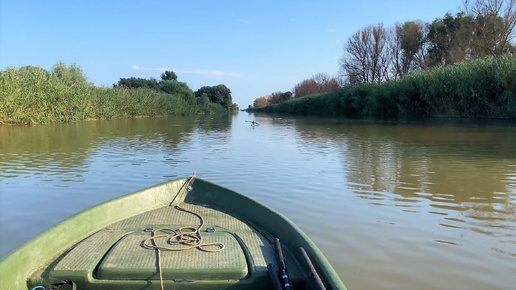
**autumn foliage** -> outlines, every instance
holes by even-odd
[[[269,95],[257,98],[254,102],[254,108],[261,108],[269,105],[278,104],[282,103],[289,100],[293,98],[300,98],[308,95],[332,92],[340,88],[341,86],[339,81],[337,78],[328,76],[328,74],[320,73],[313,76],[312,78],[304,80],[301,82],[295,85],[292,92],[275,92]]]
[[[254,108],[259,108],[274,104],[278,104],[284,102],[288,100],[292,97],[292,93],[290,92],[281,92],[277,91],[279,92],[275,92],[270,95],[264,96],[257,98],[254,102]]]
[[[309,95],[323,93],[331,92],[336,90],[340,88],[339,80],[337,78],[328,76],[328,74],[320,73],[315,75],[311,78],[303,81],[295,86],[293,90],[294,97],[297,98],[303,97]]]

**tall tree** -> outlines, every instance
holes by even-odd
[[[152,78],[148,79],[131,77],[132,78],[120,78],[120,79],[117,84],[112,85],[115,87],[140,88],[149,88],[157,90],[159,89],[159,85],[156,79]]]
[[[418,69],[424,68],[422,59],[423,60],[425,56],[426,26],[422,21],[408,21],[402,24],[396,23],[393,29],[390,30],[389,43],[390,74],[392,78],[396,79],[401,77],[406,74]]]
[[[267,96],[263,96],[256,99],[255,100],[253,104],[254,109],[255,108],[259,108],[264,107],[270,104],[268,102],[268,98]]]
[[[474,44],[479,51],[484,51],[484,54],[490,54],[495,56],[499,56],[508,52],[515,47],[510,43],[516,36],[516,0],[463,0],[464,12],[472,17],[476,18],[475,27],[475,32],[478,37],[475,40]]]
[[[308,79],[304,80],[296,85],[293,89],[293,94],[295,98],[297,98],[309,95],[334,91],[340,88],[340,83],[338,79],[334,77],[330,77],[330,76],[324,73],[319,73]]]
[[[188,86],[186,83],[173,80],[164,80],[159,82],[159,91],[169,94],[173,95],[178,96],[189,102],[194,102],[195,100],[193,92]]]
[[[381,82],[388,79],[388,51],[387,46],[388,34],[382,23],[375,26],[370,26],[360,30],[351,36],[344,49],[346,54],[340,61],[341,67],[340,71],[341,75],[347,77],[350,84],[377,82]]]
[[[223,108],[229,109],[233,105],[232,100],[231,92],[229,88],[222,84],[215,86],[206,86],[202,87],[195,92],[195,97],[200,98],[205,95],[209,98],[210,102],[220,104]]]
[[[286,92],[283,92],[280,91],[272,93],[269,97],[268,95],[268,103],[269,105],[273,104],[277,104],[282,103],[288,100],[292,97],[292,93],[290,91]]]
[[[475,36],[473,26],[475,20],[470,16],[462,12],[460,12],[453,16],[451,14],[447,13],[444,18],[435,20],[430,24],[427,36],[428,44],[428,65],[432,66],[449,65],[457,62],[474,58],[471,47],[472,40]]]
[[[168,70],[163,73],[162,72],[161,79],[163,81],[170,80],[177,81],[177,75],[172,71],[168,71]]]
[[[336,77],[332,77],[327,74],[323,73],[318,73],[311,78],[318,84],[319,92],[322,93],[335,91],[341,87],[339,81]]]
[[[405,74],[416,69],[417,61],[417,56],[421,54],[423,50],[425,41],[425,25],[420,21],[416,22],[412,21],[407,21],[401,26],[400,33],[400,37],[403,60],[402,72]]]

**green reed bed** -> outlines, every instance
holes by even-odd
[[[164,93],[161,93],[151,89],[130,89],[121,87],[112,89],[104,88],[98,88],[91,98],[91,106],[85,110],[92,115],[87,117],[96,119],[105,118],[144,116],[184,115],[195,113],[196,108],[180,97]]]
[[[409,115],[424,113],[431,116],[488,118],[516,118],[516,56],[509,55],[499,58],[482,59],[447,67],[443,67],[426,72],[421,72],[404,77],[395,88],[398,92],[399,103],[401,107],[400,112]],[[419,108],[414,112],[414,107]]]
[[[471,118],[516,118],[516,56],[508,55],[502,57],[482,59],[410,74],[400,80],[375,84],[366,84],[344,88],[335,92],[310,96],[292,100],[279,104],[259,109],[255,111],[310,114],[337,115],[351,117],[448,117]]]
[[[37,67],[8,68],[0,73],[0,123],[19,123],[30,124],[35,123],[66,122],[90,119],[98,119],[137,116],[182,115],[193,114],[196,110],[195,103],[182,97],[158,92],[150,89],[137,89],[97,87],[89,83],[79,67],[73,65],[69,66],[59,63],[49,72]]]

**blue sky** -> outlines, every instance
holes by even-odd
[[[344,53],[343,48],[346,41],[354,32],[369,25],[380,23],[390,26],[397,22],[419,19],[428,22],[444,16],[446,12],[456,13],[462,0],[388,0],[268,1],[223,0],[153,1],[134,0],[114,1],[105,0],[73,1],[50,1],[0,0],[0,70],[13,66],[31,65],[49,69],[59,61],[80,66],[90,81],[99,86],[103,85],[110,86],[121,78],[133,77],[154,78],[158,79],[164,70],[175,70],[179,80],[187,83],[194,91],[203,86],[223,84],[232,90],[233,101],[243,108],[253,103],[256,98],[278,91],[289,91],[299,82],[321,72],[333,76],[338,74],[338,60]]]

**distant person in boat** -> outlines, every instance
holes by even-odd
[[[254,121],[247,121],[245,122],[250,122],[252,126],[259,125],[259,123]]]

